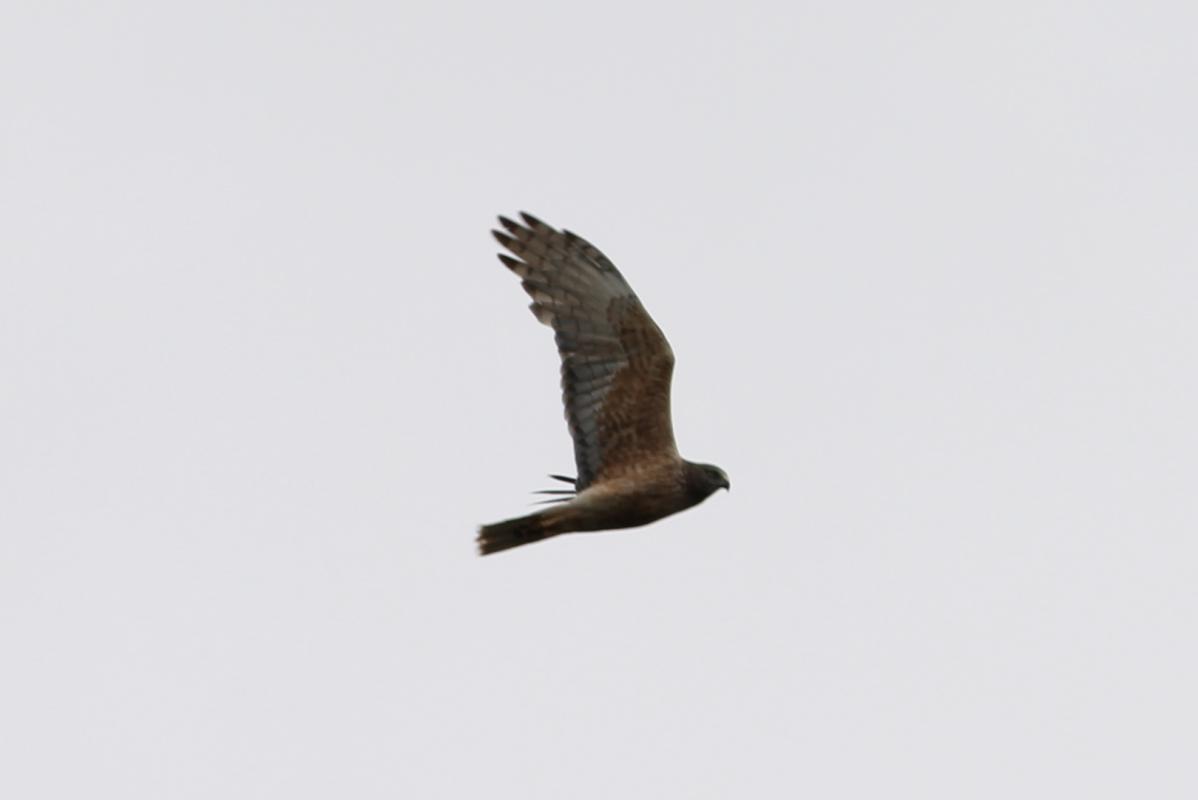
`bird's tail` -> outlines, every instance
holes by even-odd
[[[570,530],[564,524],[563,509],[557,508],[480,527],[477,539],[477,543],[480,555],[487,555],[555,536]]]

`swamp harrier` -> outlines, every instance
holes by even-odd
[[[670,384],[675,359],[668,342],[614,265],[596,248],[570,231],[559,231],[527,214],[520,214],[524,225],[500,216],[503,231],[492,231],[497,241],[514,255],[498,254],[501,261],[522,279],[523,288],[532,298],[531,310],[539,321],[552,327],[560,356],[565,415],[574,445],[577,477],[550,476],[574,485],[572,490],[547,490],[556,505],[534,514],[481,527],[476,541],[483,556],[569,532],[605,530],[640,526],[694,506],[720,488],[729,489],[728,476],[716,466],[685,461],[676,450],[670,415]]]

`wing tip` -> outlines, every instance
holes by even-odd
[[[527,237],[527,229],[508,217],[501,215],[498,218],[499,223],[506,231],[519,237],[523,233]]]
[[[498,259],[508,268],[522,277],[527,270],[528,265],[519,259],[505,253],[497,253]]]
[[[514,253],[517,253],[521,246],[519,240],[502,231],[494,229],[490,232],[499,244]]]
[[[519,214],[524,223],[531,228],[539,230],[552,230],[551,227],[535,216],[525,211],[520,211]]]

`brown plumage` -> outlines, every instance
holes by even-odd
[[[695,505],[719,488],[729,488],[728,476],[716,466],[689,462],[678,456],[670,416],[670,386],[675,357],[667,341],[615,266],[596,248],[570,231],[559,231],[522,212],[523,225],[500,216],[503,231],[492,231],[496,239],[514,255],[500,254],[499,259],[522,279],[523,288],[534,299],[530,307],[537,319],[553,328],[560,356],[565,415],[574,444],[577,479],[551,476],[574,484],[574,491],[551,491],[547,494],[564,494],[554,506],[531,515],[481,527],[477,539],[480,553],[484,555],[569,532],[605,530],[643,525]]]

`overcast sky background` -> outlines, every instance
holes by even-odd
[[[1185,2],[595,4],[402,3],[9,4],[0,27],[0,702],[0,795],[15,798],[1194,797],[1198,600],[1198,322],[1197,10]],[[548,473],[572,471],[553,346],[487,234],[495,215],[524,209],[588,237],[618,264],[677,351],[675,427],[683,455],[725,467],[734,490],[643,530],[563,538],[482,560],[473,551],[475,526],[523,512]]]

